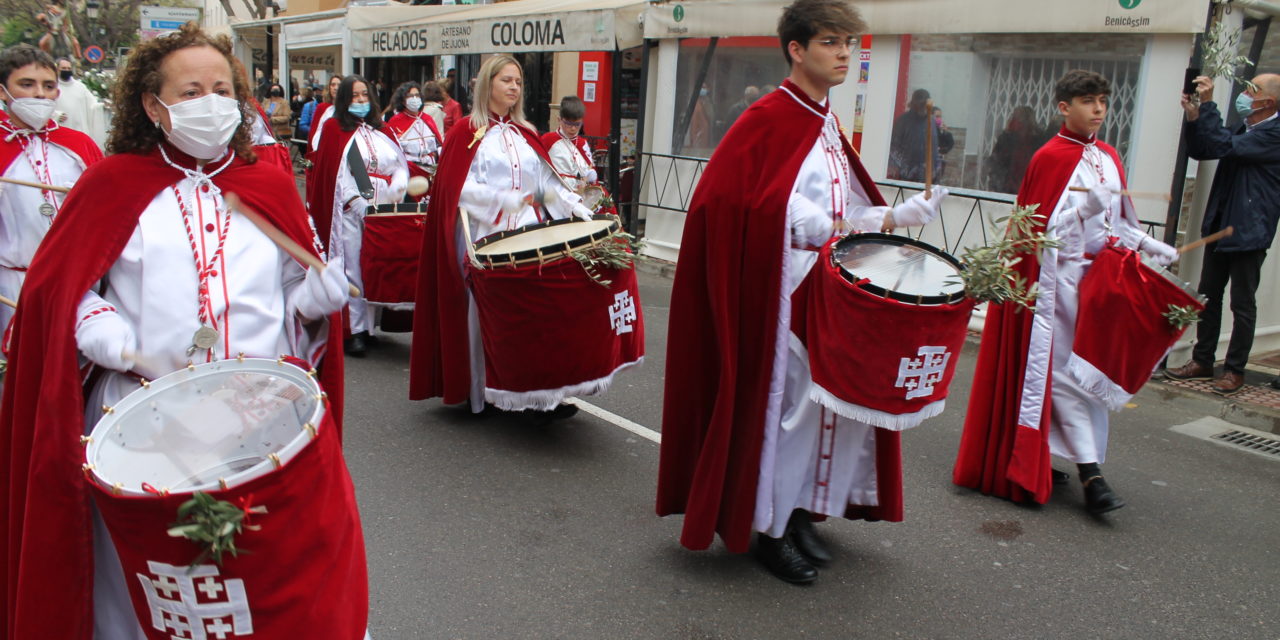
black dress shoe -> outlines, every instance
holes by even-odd
[[[1101,515],[1118,509],[1125,506],[1125,502],[1109,486],[1102,476],[1094,476],[1084,481],[1085,507],[1088,512],[1093,515]]]
[[[558,420],[566,419],[578,413],[579,409],[576,405],[566,404],[561,404],[551,410],[541,410],[529,409],[522,412],[526,420],[533,426],[544,426]]]
[[[792,542],[791,537],[774,538],[757,533],[756,557],[769,571],[782,580],[795,584],[808,584],[816,580],[818,573],[817,569],[805,559]]]
[[[1070,473],[1060,471],[1056,469],[1051,469],[1052,484],[1056,486],[1065,485],[1069,483],[1070,479]]]
[[[809,513],[802,509],[795,509],[788,523],[788,534],[796,548],[814,567],[822,567],[828,565],[832,560],[832,555],[826,546],[818,536]]]
[[[345,341],[344,348],[346,354],[355,357],[364,357],[367,352],[366,332],[360,332],[353,335]]]

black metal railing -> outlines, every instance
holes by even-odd
[[[952,253],[975,243],[988,244],[994,222],[1008,214],[1015,201],[1014,195],[961,188],[949,188],[951,197],[936,222],[925,227],[905,230],[910,237],[931,242]],[[689,202],[708,160],[704,158],[647,152],[640,154],[640,174],[634,191],[622,205],[638,217],[640,207],[687,213]],[[875,181],[889,205],[899,204],[922,190],[923,184],[887,179]],[[1164,222],[1141,220],[1148,233],[1158,238],[1157,232],[1165,226]],[[962,222],[947,212],[957,207],[969,208]]]

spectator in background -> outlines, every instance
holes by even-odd
[[[303,89],[306,99],[301,108],[301,112],[297,125],[296,137],[300,140],[308,140],[312,124],[315,117],[315,111],[319,103],[319,99],[322,94],[322,90],[319,85]],[[305,143],[303,147],[305,151]]]
[[[998,136],[987,162],[987,189],[1002,193],[1017,193],[1031,158],[1044,141],[1043,130],[1038,123],[1033,109],[1029,106],[1024,105],[1014,108],[1006,127]]]
[[[444,113],[444,128],[443,132],[447,135],[449,130],[453,127],[454,123],[461,119],[463,111],[460,102],[453,98],[453,87],[455,80],[451,78],[446,78],[443,85],[445,99],[442,106]],[[449,71],[452,75],[453,70]]]
[[[732,105],[728,111],[724,123],[724,131],[720,132],[722,137],[744,111],[760,97],[760,89],[755,86],[747,86],[744,90],[742,100]]]
[[[422,112],[433,119],[437,129],[443,133],[445,129],[445,116],[444,103],[446,95],[440,84],[434,81],[427,81],[421,88],[423,103]]]
[[[709,89],[704,82],[700,90],[690,121],[688,129],[688,146],[695,148],[709,148],[712,144],[712,128],[714,124],[714,109],[709,96]]]
[[[284,97],[284,92],[282,86],[276,82],[269,87],[268,98],[263,108],[267,115],[272,135],[278,140],[282,139],[289,140],[291,133],[291,127],[290,123],[292,112],[289,103]]]
[[[941,176],[945,175],[947,160],[946,156],[955,148],[954,135],[950,132],[943,119],[943,112],[941,108],[935,106],[932,113],[936,128],[939,159],[935,172],[935,176]]]
[[[925,144],[926,126],[934,129],[929,151],[933,156],[933,166],[936,174],[941,158],[938,150],[940,142],[936,124],[933,120],[928,109],[929,92],[922,88],[914,92],[908,106],[908,110],[896,119],[892,128],[890,152],[888,163],[887,178],[916,182],[925,182]]]
[[[106,140],[106,121],[103,104],[80,80],[76,79],[71,61],[67,58],[59,58],[57,62],[59,76],[58,83],[60,93],[55,102],[55,119],[61,125],[85,133],[100,147],[104,145]]]
[[[1203,75],[1195,79],[1199,105],[1188,95],[1181,96],[1186,120],[1184,127],[1189,157],[1198,160],[1219,160],[1208,198],[1200,234],[1205,236],[1231,226],[1235,233],[1205,248],[1198,290],[1208,301],[1201,315],[1191,361],[1165,373],[1169,378],[1183,380],[1212,379],[1220,328],[1224,293],[1229,281],[1233,324],[1222,375],[1217,378],[1211,389],[1221,395],[1232,395],[1243,388],[1245,367],[1251,350],[1256,322],[1256,294],[1266,253],[1274,238],[1280,213],[1280,122],[1277,118],[1277,104],[1280,99],[1280,75],[1262,74],[1254,78],[1251,86],[1238,96],[1234,106],[1245,122],[1234,131],[1224,127],[1223,118],[1213,99],[1213,80]]]

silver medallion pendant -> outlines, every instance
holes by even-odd
[[[199,328],[193,335],[193,344],[197,349],[206,350],[210,349],[216,345],[220,337],[219,332],[210,326],[204,325]]]
[[[56,208],[51,204],[47,202],[39,204],[38,210],[40,214],[46,217],[52,217],[56,212]]]

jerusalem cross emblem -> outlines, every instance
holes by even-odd
[[[901,357],[895,387],[907,389],[905,397],[908,400],[932,395],[936,384],[940,382],[945,372],[950,353],[943,346],[924,346],[919,348],[917,358]]]
[[[633,332],[632,324],[637,318],[634,300],[629,291],[623,291],[614,295],[614,303],[609,308],[611,326],[615,331],[616,335]]]
[[[151,575],[135,574],[142,584],[151,615],[151,625],[156,630],[169,633],[171,640],[226,640],[233,636],[253,635],[252,617],[242,579],[219,580],[219,568],[214,565],[197,565],[192,569],[149,561],[148,568]]]

